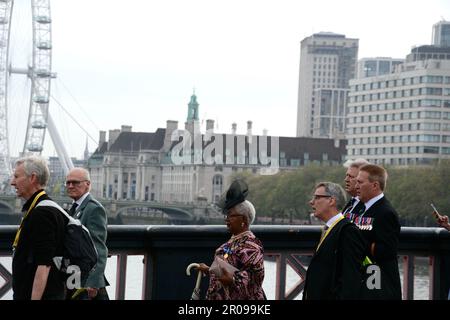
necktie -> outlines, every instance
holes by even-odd
[[[359,217],[360,216],[365,213],[366,209],[365,204],[362,204],[358,212]]]
[[[75,201],[72,205],[72,206],[69,211],[69,215],[73,217],[75,213],[76,209],[78,205]]]
[[[356,198],[353,198],[352,196],[352,198],[346,205],[343,211],[343,214],[350,213],[353,208],[355,201],[356,203]]]

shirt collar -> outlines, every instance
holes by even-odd
[[[366,203],[365,204],[365,211],[367,211],[373,204],[379,200],[384,197],[384,193],[382,193],[377,196],[371,199]]]
[[[354,208],[360,201],[359,197],[357,195],[356,197],[352,197],[352,199],[356,200],[355,201],[353,205]]]
[[[31,205],[36,196],[42,191],[44,191],[44,189],[39,189],[41,190],[36,191],[24,204],[22,208],[22,211],[27,211]]]
[[[73,203],[77,203],[77,204],[79,207],[82,203],[90,193],[88,192],[86,192],[86,193],[82,195],[79,199],[73,202]]]
[[[342,213],[339,213],[337,214],[331,218],[326,222],[327,227],[330,228],[333,224],[334,223],[340,218],[343,217]]]

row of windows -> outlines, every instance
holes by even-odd
[[[339,165],[338,161],[332,160],[331,161],[327,160],[321,160],[323,161],[315,160],[303,160],[303,165],[313,164],[322,165]],[[298,159],[290,159],[292,160],[281,159],[280,162],[280,166],[283,167],[298,167],[302,165],[301,161]]]
[[[406,101],[385,103],[375,104],[360,106],[349,106],[349,113],[372,112],[376,111],[393,110],[397,110],[410,108],[423,107],[439,107],[450,108],[450,100],[432,99],[415,99]]]
[[[367,148],[357,148],[348,150],[348,156],[357,156],[380,155],[385,155],[414,154],[441,154],[450,154],[450,147],[442,147],[442,148],[434,146],[411,146],[407,147],[403,146],[404,147],[389,147]]]
[[[330,77],[332,75],[334,77],[336,76],[336,72],[334,70],[333,72],[329,71],[328,72],[324,71],[323,72],[321,71],[313,71],[313,77],[318,76],[326,76]],[[313,82],[314,80],[316,78],[313,78]]]
[[[385,165],[415,165],[419,164],[428,165],[432,164],[435,160],[434,159],[426,158],[385,158],[381,159],[372,159],[369,161],[376,164]]]
[[[391,91],[374,93],[370,94],[353,95],[354,91],[352,89],[351,92],[352,94],[349,99],[351,103],[358,102],[372,101],[376,101],[386,99],[404,98],[407,97],[424,95],[445,96],[450,96],[450,88],[423,87],[421,88],[410,89]]]
[[[321,57],[319,56],[317,57],[318,56],[314,57],[314,61],[315,63],[318,62],[330,63],[332,62],[336,63],[337,62],[337,58],[335,57]]]
[[[422,134],[416,134],[412,135],[393,136],[375,137],[353,138],[348,139],[349,146],[353,145],[366,144],[396,143],[419,142],[434,142],[439,143],[440,141],[444,143],[450,143],[450,136],[446,135]]]
[[[335,64],[323,64],[325,65],[317,64],[319,65],[314,64],[313,66],[313,70],[320,69],[332,69],[337,70],[337,65]]]
[[[351,146],[363,144],[376,144],[405,143],[423,142],[427,142],[440,143],[438,142],[446,143],[450,143],[450,135],[429,135],[425,134],[423,135],[406,135],[390,136],[374,137],[352,138],[348,139],[348,145]]]
[[[334,79],[330,78],[323,79],[323,82],[322,79],[320,78],[313,78],[313,83],[317,83],[315,82],[319,83],[324,82],[322,83],[335,83]]]
[[[352,86],[352,91],[358,91],[373,90],[387,88],[391,88],[418,84],[429,83],[442,84],[442,83],[446,84],[450,84],[450,76],[441,76],[426,75],[422,76],[410,77],[407,78],[382,81],[360,84]]]
[[[378,122],[384,122],[405,120],[418,119],[427,117],[433,119],[440,119],[441,114],[437,111],[426,111],[429,113],[417,111],[419,112],[408,112],[394,113],[373,115],[369,115],[354,117],[348,116],[348,124],[364,124]],[[430,124],[427,123],[422,124],[425,125],[422,129],[427,130],[440,130],[433,127],[426,127]]]
[[[351,135],[354,134],[363,134],[376,133],[401,132],[423,130],[435,130],[436,126],[429,124],[425,125],[420,123],[403,123],[405,124],[390,125],[386,125],[359,127],[347,128],[347,134]],[[449,127],[448,124],[442,124],[442,131],[449,131]]]
[[[336,46],[340,46],[344,47],[348,46],[353,47],[357,47],[357,43],[355,42],[350,43],[342,42],[337,43],[336,41],[331,42],[327,41],[323,41],[321,42],[317,41],[313,41],[313,45],[320,45],[327,46],[331,45]]]

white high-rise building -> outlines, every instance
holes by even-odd
[[[373,163],[395,165],[424,164],[430,164],[441,159],[450,159],[450,60],[425,59],[406,63],[399,65],[393,73],[380,76],[355,79],[350,81],[350,88],[348,108],[347,139],[348,158],[352,159],[362,157]]]
[[[297,122],[297,137],[323,137],[322,132],[334,132],[339,133],[339,128],[346,127],[341,123],[337,123],[337,128],[328,128],[322,129],[314,126],[322,123],[330,123],[317,120],[321,112],[319,108],[318,93],[325,93],[319,89],[329,90],[340,89],[348,89],[349,85],[349,80],[355,77],[356,71],[359,39],[346,38],[344,35],[327,32],[320,32],[304,39],[301,42],[300,68],[299,77],[298,103]],[[320,104],[323,110],[324,105]]]
[[[432,45],[436,46],[445,47],[450,47],[450,21],[447,21],[443,20],[433,25],[432,40]]]

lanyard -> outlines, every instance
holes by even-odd
[[[21,221],[19,228],[16,233],[13,245],[13,249],[15,249],[17,247],[23,225],[25,219],[31,211],[35,206],[38,200],[41,196],[45,194],[45,191],[41,191],[35,198],[27,211]]]
[[[342,216],[338,218],[326,231],[324,235],[321,239],[316,249],[316,253],[318,251],[321,245],[329,233],[336,224],[343,219],[344,219],[344,216]]]

